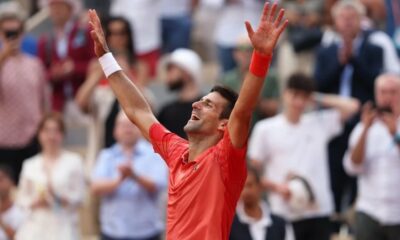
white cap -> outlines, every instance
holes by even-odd
[[[1,19],[5,18],[3,17],[14,16],[18,18],[22,21],[24,21],[25,20],[27,16],[27,12],[23,10],[22,5],[17,2],[11,1],[9,2],[5,2],[0,4],[0,19]]]
[[[81,0],[39,0],[39,6],[42,8],[47,7],[52,3],[65,3],[69,5],[73,8],[73,14],[75,15],[79,14],[82,10],[83,9],[83,5]]]
[[[175,65],[183,70],[192,76],[192,78],[197,82],[195,83],[200,84],[202,76],[201,77],[202,66],[202,62],[198,54],[192,50],[188,49],[180,48],[181,49],[177,49],[170,54],[170,56],[167,61],[167,64],[171,64]]]

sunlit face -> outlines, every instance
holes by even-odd
[[[126,51],[128,48],[129,38],[125,23],[121,21],[117,20],[109,23],[107,27],[108,29],[109,35],[107,39],[108,44],[110,48],[114,51]]]
[[[72,10],[73,12],[72,6],[67,3],[60,1],[53,1],[55,2],[51,2],[49,6],[50,13],[50,17],[52,21],[53,21],[55,25],[62,25],[69,21],[70,18],[71,20],[72,14]]]
[[[19,42],[20,43],[22,38],[23,30],[22,22],[16,19],[8,19],[10,20],[5,20],[1,23],[0,30],[0,38],[1,42],[6,42],[11,40],[15,40]],[[7,36],[9,33],[13,32],[13,36],[11,37]]]
[[[258,183],[256,177],[253,173],[249,172],[248,173],[247,178],[243,189],[241,194],[241,198],[242,202],[246,205],[253,205],[257,203],[260,199],[261,197],[261,186],[259,182]]]
[[[284,102],[286,110],[293,114],[297,116],[300,116],[306,109],[310,101],[310,94],[300,90],[288,89],[286,89],[283,94]]]
[[[117,118],[115,127],[114,131],[114,135],[116,139],[116,140],[119,144],[127,146],[131,146],[135,144],[140,136],[140,132],[138,128],[124,115],[119,115]]]
[[[64,136],[62,131],[59,125],[56,121],[52,119],[48,119],[44,124],[43,128],[39,131],[39,142],[43,149],[57,149],[61,148],[63,142],[63,138]]]
[[[345,7],[338,11],[338,12],[336,16],[334,16],[334,21],[336,29],[337,32],[344,37],[351,38],[355,38],[360,31],[361,27],[360,28],[361,18],[359,14],[356,10],[351,7]]]
[[[192,104],[192,108],[193,106],[192,114],[190,119],[184,128],[185,131],[188,135],[193,134],[212,135],[223,129],[224,123],[225,125],[228,119],[220,119],[220,116],[228,102],[225,98],[222,97],[219,93],[215,92],[211,92],[198,101]]]
[[[397,106],[400,102],[400,89],[399,80],[394,77],[388,77],[384,79],[378,79],[375,90],[376,100],[377,105],[382,108],[390,107],[393,110],[397,108]]]
[[[10,194],[10,192],[13,186],[13,184],[11,180],[6,174],[1,171],[0,172],[0,199],[6,197]]]

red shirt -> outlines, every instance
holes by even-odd
[[[167,240],[224,240],[228,239],[231,226],[235,212],[236,205],[244,185],[247,172],[245,159],[247,147],[239,149],[235,148],[231,143],[228,130],[226,128],[223,138],[214,146],[206,150],[193,161],[188,163],[188,141],[170,132],[160,124],[153,124],[150,129],[150,137],[155,151],[161,155],[169,167],[169,190],[167,222]]]

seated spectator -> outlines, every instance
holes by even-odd
[[[63,111],[68,101],[72,99],[83,82],[85,78],[89,62],[93,56],[93,43],[90,39],[89,27],[81,23],[77,17],[80,0],[43,0],[43,5],[49,8],[52,27],[39,39],[38,54],[44,63],[47,70],[47,74],[52,87],[52,109],[59,112]]]
[[[17,184],[23,161],[32,156],[38,152],[38,146],[36,138],[37,127],[44,113],[47,100],[46,95],[46,85],[44,68],[40,60],[32,56],[25,54],[21,51],[21,40],[24,35],[24,22],[19,16],[17,12],[3,12],[0,16],[0,40],[2,47],[0,51],[0,150],[1,162],[11,167],[15,178],[14,180]]]
[[[178,94],[178,99],[162,107],[157,118],[167,129],[183,138],[187,137],[183,129],[187,122],[190,118],[192,113],[192,104],[201,98],[201,85],[202,77],[201,73],[202,67],[202,62],[198,54],[191,50],[187,49],[176,49],[170,56],[167,62],[167,66],[166,83],[169,90]]]
[[[12,169],[4,165],[0,165],[0,240],[10,240],[14,239],[15,234],[18,229],[21,225],[24,219],[23,213],[20,208],[15,205],[12,196],[12,192],[15,186],[13,179],[14,179]]]
[[[370,103],[364,104],[360,123],[358,123],[351,135],[349,143],[349,149],[345,157],[344,164],[346,171],[350,174],[358,176],[358,182],[359,186],[356,207],[356,221],[355,219],[356,240],[396,240],[400,239],[400,192],[397,190],[400,182],[400,106],[400,77],[395,75],[383,74],[378,77],[375,84],[376,108]]]
[[[77,154],[63,150],[62,147],[64,133],[64,125],[60,116],[55,114],[48,114],[42,121],[39,127],[38,137],[42,149],[41,153],[29,159],[24,163],[21,178],[20,186],[17,201],[26,211],[28,217],[17,233],[16,239],[21,240],[30,240],[34,239],[49,240],[75,240],[80,239],[78,214],[78,210],[83,200],[85,187],[84,172],[81,158]]]
[[[117,143],[111,147],[103,150],[100,154],[93,173],[91,189],[93,193],[101,197],[100,210],[100,217],[102,240],[129,240],[133,239],[150,240],[155,240],[160,239],[163,228],[163,224],[161,220],[160,213],[159,203],[158,199],[159,195],[167,186],[168,170],[160,157],[155,154],[151,144],[141,137],[139,129],[131,123],[127,116],[121,111],[117,118],[115,129],[115,136]]]
[[[286,224],[285,220],[271,213],[268,204],[261,198],[262,190],[261,179],[256,169],[250,167],[248,169],[246,182],[239,201],[236,212],[236,215],[233,221],[229,240],[294,240],[293,231],[291,227]]]
[[[248,71],[251,59],[253,48],[249,39],[247,36],[242,36],[238,41],[235,47],[233,54],[237,67],[225,73],[222,79],[222,84],[238,92],[239,92],[244,78]],[[262,94],[257,111],[253,115],[252,122],[254,123],[263,118],[268,117],[274,116],[278,111],[279,86],[275,72],[271,69],[268,74],[266,78]]]
[[[270,193],[268,197],[272,213],[285,218],[293,224],[296,240],[330,240],[331,226],[329,218],[333,211],[333,201],[330,189],[327,156],[327,146],[330,140],[341,132],[344,121],[349,118],[358,111],[358,101],[351,98],[341,98],[335,95],[327,95],[314,93],[313,79],[300,74],[294,74],[289,80],[283,94],[283,113],[269,119],[262,120],[255,125],[249,146],[248,154],[254,165],[260,169],[264,167],[264,176],[263,185]],[[311,104],[330,109],[318,110],[305,113],[306,108]]]

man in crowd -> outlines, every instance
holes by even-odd
[[[167,187],[167,169],[159,156],[155,154],[150,144],[140,136],[140,132],[136,126],[132,124],[124,113],[120,112],[117,118],[114,133],[117,143],[111,147],[102,151],[99,156],[93,173],[92,184],[91,188],[93,193],[101,197],[101,205],[100,216],[102,240],[137,239],[156,240],[160,238],[163,227],[160,215],[161,211],[158,206],[160,193]]]
[[[255,49],[249,73],[243,83],[239,97],[234,92],[222,87],[216,87],[199,101],[194,103],[192,115],[185,128],[189,141],[185,140],[172,133],[159,123],[153,114],[148,104],[136,86],[126,77],[108,49],[105,40],[100,21],[95,11],[89,12],[92,25],[94,29],[91,33],[95,44],[95,51],[112,88],[130,120],[136,124],[144,136],[152,142],[154,150],[162,156],[170,169],[167,226],[167,239],[194,240],[200,240],[228,239],[236,204],[238,200],[246,178],[246,160],[245,160],[247,137],[250,126],[250,118],[256,106],[264,80],[268,70],[274,48],[280,35],[287,25],[287,21],[282,21],[284,10],[280,10],[278,15],[275,19],[277,3],[271,7],[266,3],[258,28],[255,32],[250,24],[246,21],[246,27],[250,38]]]
[[[349,143],[349,148],[344,161],[344,165],[346,170],[349,174],[358,176],[358,196],[356,206],[356,219],[355,223],[356,235],[356,240],[378,240],[376,239],[395,240],[400,239],[400,193],[398,190],[400,179],[400,108],[400,79],[399,75],[384,74],[377,78],[375,85],[376,108],[370,103],[364,104],[360,123],[358,123],[351,135]]]
[[[200,57],[194,51],[187,49],[176,49],[170,56],[167,63],[167,70],[166,83],[169,90],[178,93],[178,99],[162,107],[158,116],[158,119],[167,129],[183,138],[187,138],[187,137],[184,131],[184,127],[191,115],[192,109],[192,104],[201,98],[201,86],[200,86],[202,77],[201,73],[202,67],[202,63]]]
[[[23,214],[21,210],[13,203],[12,196],[12,192],[15,185],[12,179],[14,179],[12,169],[4,165],[0,165],[0,240],[9,240],[14,239],[15,234],[17,230],[23,221]]]
[[[52,27],[48,32],[43,35],[39,41],[38,54],[44,63],[47,70],[47,74],[52,87],[52,109],[56,111],[63,111],[64,107],[68,100],[72,100],[81,84],[84,82],[89,62],[93,56],[92,50],[93,45],[89,35],[89,30],[86,23],[84,25],[78,18],[78,13],[80,4],[80,0],[43,0],[45,6],[49,8]]]
[[[362,20],[365,16],[366,12],[365,6],[355,0],[340,0],[332,7],[332,14],[337,34],[336,38],[330,42],[323,40],[317,54],[315,77],[318,91],[329,93],[338,94],[344,97],[354,97],[363,103],[374,100],[374,82],[377,76],[383,72],[387,72],[400,73],[400,64],[395,49],[391,40],[384,32],[369,30],[364,30],[362,26]],[[352,201],[355,195],[355,180],[350,178],[345,174],[342,162],[347,146],[349,134],[357,122],[357,118],[354,118],[347,122],[343,133],[332,141],[329,147],[329,156],[331,175],[332,187],[334,195],[336,212],[340,212],[344,206],[342,204],[347,189],[352,189],[350,192],[350,197]]]
[[[270,192],[269,199],[271,206],[272,212],[292,222],[295,234],[296,240],[329,240],[331,231],[329,218],[333,211],[332,196],[329,181],[327,154],[327,146],[330,140],[341,132],[343,123],[358,111],[358,101],[351,98],[341,98],[335,95],[327,95],[314,93],[313,79],[301,74],[294,74],[289,79],[283,94],[284,109],[282,113],[272,118],[258,122],[254,129],[249,146],[249,157],[258,169],[264,168],[264,177],[263,184],[266,190]],[[329,109],[304,113],[310,104]]]
[[[39,59],[22,53],[21,48],[21,40],[24,34],[24,22],[16,12],[4,12],[0,17],[0,40],[1,44],[0,55],[0,150],[1,162],[10,166],[15,174],[14,181],[18,182],[18,178],[20,173],[23,161],[37,153],[38,149],[38,145],[36,139],[36,134],[37,128],[45,110],[46,96],[46,92],[45,71]]]
[[[246,182],[243,190],[241,194],[241,198],[236,209],[236,215],[233,222],[229,240],[294,240],[294,237],[292,227],[286,224],[285,220],[275,215],[271,214],[269,207],[266,202],[262,198],[262,194],[263,190],[260,177],[258,172],[255,168],[249,167]]]

